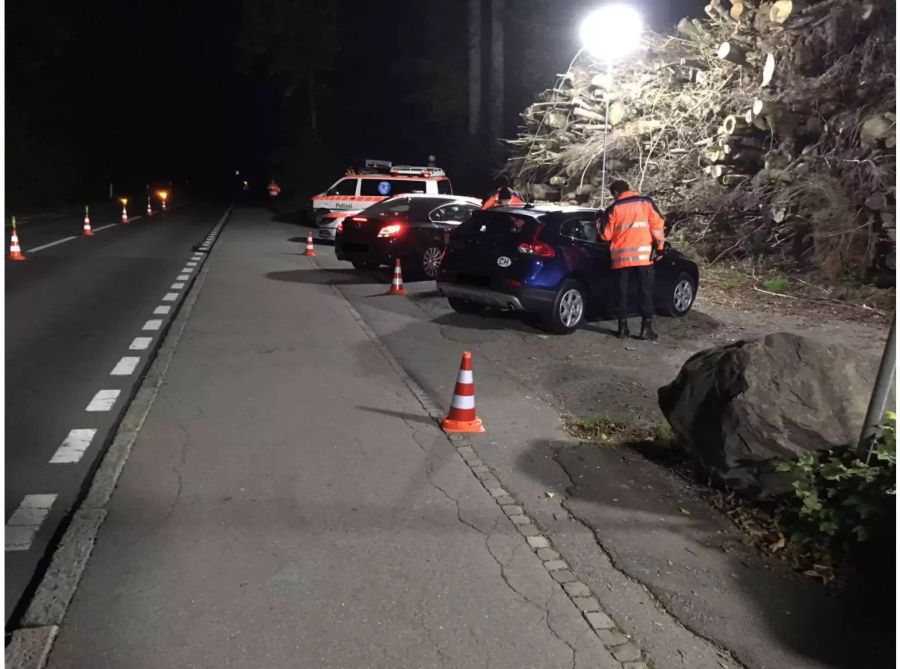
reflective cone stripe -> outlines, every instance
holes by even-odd
[[[162,201],[161,210],[164,211],[166,210],[166,201],[164,198]]]
[[[445,432],[483,432],[484,428],[481,421],[477,416],[475,405],[475,393],[471,355],[469,351],[463,353],[457,381],[448,416],[443,419],[441,426]]]
[[[148,216],[153,214],[152,213],[151,202],[149,197],[148,196],[147,203],[147,207],[146,212]]]
[[[12,219],[12,228],[9,255],[9,259],[12,260],[22,261],[26,259],[21,250],[17,234],[15,223],[15,216]]]
[[[313,237],[311,231],[308,234],[305,252],[304,255],[309,256],[317,256],[313,243]]]
[[[121,223],[126,225],[129,221],[126,208],[127,207],[123,206],[121,219]]]
[[[407,294],[403,285],[401,263],[399,257],[395,262],[395,267],[393,275],[392,282],[390,289],[388,292],[389,295],[405,295]]]
[[[86,205],[85,210],[85,214],[83,224],[83,235],[88,236],[93,236],[94,234],[91,226],[88,207]]]

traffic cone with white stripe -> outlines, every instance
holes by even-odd
[[[85,206],[85,212],[83,224],[83,236],[93,236],[94,234],[91,225],[89,215],[89,210],[88,206]]]
[[[129,222],[126,206],[124,203],[123,206],[121,218],[121,223],[124,224],[128,224]]]
[[[10,247],[8,258],[15,261],[23,261],[27,259],[21,250],[17,233],[15,217],[13,215],[12,220],[12,229]]]
[[[463,354],[449,413],[442,421],[441,426],[444,431],[450,433],[477,433],[484,432],[482,421],[477,417],[475,405],[475,392],[472,368],[471,353],[467,351]]]
[[[401,268],[401,263],[398,257],[395,262],[395,266],[391,286],[387,294],[390,295],[400,295],[402,296],[407,294],[403,285],[402,273]]]
[[[146,212],[147,216],[151,216],[153,213],[151,206],[151,201],[149,196],[148,195],[147,201],[147,205]]]
[[[307,238],[306,247],[304,255],[313,257],[317,255],[317,254],[314,248],[313,241],[313,236],[311,231],[310,231]]]

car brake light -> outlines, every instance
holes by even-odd
[[[377,237],[382,238],[393,237],[397,236],[403,232],[404,226],[398,223],[394,223],[383,227],[379,231]]]
[[[342,233],[343,231],[343,221],[341,220],[337,222],[336,229],[336,233]]]
[[[555,252],[548,244],[537,241],[531,241],[533,242],[523,243],[518,246],[518,252],[527,255],[531,255],[548,258],[555,257]]]
[[[365,217],[359,216],[356,216],[352,217],[352,220],[358,222],[367,222],[367,218]]]

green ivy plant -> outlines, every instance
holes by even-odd
[[[779,462],[775,470],[792,475],[794,504],[789,503],[782,515],[782,521],[794,526],[798,539],[807,539],[825,547],[835,549],[865,541],[870,538],[874,526],[890,506],[894,506],[896,451],[896,415],[889,412],[867,462],[858,458],[853,448],[847,447],[806,454],[795,460]]]

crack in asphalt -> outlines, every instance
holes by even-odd
[[[179,422],[174,425],[183,433],[183,437],[180,447],[179,465],[174,465],[169,469],[177,476],[177,490],[175,496],[164,517],[157,523],[153,525],[135,539],[126,549],[130,551],[138,544],[149,536],[163,527],[170,519],[173,514],[176,507],[180,501],[183,490],[183,480],[181,469],[186,463],[186,455],[188,446],[193,442],[189,433],[182,424]],[[191,420],[203,413],[199,406],[194,406],[195,411],[194,415],[190,417]]]
[[[735,668],[743,669],[745,665],[738,661],[731,651],[716,641],[691,628],[675,616],[649,587],[638,579],[627,573],[617,562],[605,547],[600,539],[599,531],[595,529],[571,507],[567,503],[572,496],[572,492],[577,486],[570,472],[559,457],[560,448],[552,448],[553,460],[567,477],[569,484],[565,489],[564,495],[560,502],[573,519],[589,531],[596,545],[609,561],[614,570],[628,581],[642,589],[661,614],[671,623],[683,629],[690,634],[704,640],[712,646],[723,659],[731,662]]]
[[[501,579],[508,588],[522,601],[538,610],[542,615],[542,622],[551,634],[568,648],[571,654],[571,668],[575,669],[577,662],[577,650],[570,642],[562,637],[553,626],[551,622],[550,604],[555,593],[552,586],[546,602],[539,603],[532,600],[513,585],[506,572],[508,566],[495,554],[490,545],[490,540],[493,534],[485,532],[474,524],[463,518],[459,498],[453,496],[433,479],[435,462],[430,461],[425,464],[424,472],[426,480],[448,500],[455,505],[458,521],[481,535],[486,551],[498,566]],[[429,449],[419,440],[419,436],[425,434],[406,419],[402,418],[405,425],[410,429],[413,440],[423,452],[429,453]],[[521,544],[517,543],[512,554],[520,548]]]

